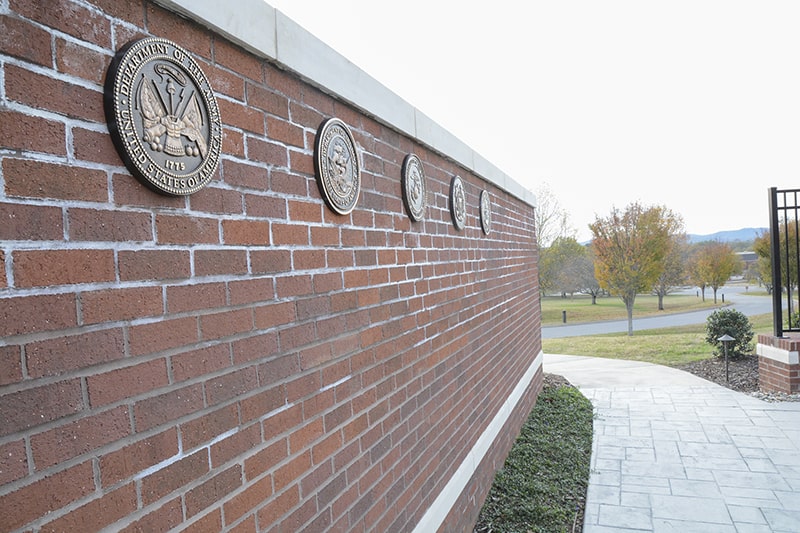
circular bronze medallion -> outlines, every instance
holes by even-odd
[[[422,163],[416,154],[408,154],[403,161],[402,175],[403,198],[410,218],[414,221],[421,221],[424,217],[426,205],[426,183]]]
[[[348,214],[353,210],[358,200],[361,186],[360,167],[353,137],[348,127],[339,119],[331,118],[321,124],[317,133],[314,158],[316,177],[321,194],[331,209],[340,214]]]
[[[487,235],[491,232],[492,216],[492,206],[490,194],[486,190],[482,190],[480,197],[480,207],[481,225],[484,233]]]
[[[220,159],[222,131],[218,105],[208,80],[197,63],[186,50],[171,41],[159,38],[145,38],[128,44],[118,52],[110,65],[105,88],[105,112],[112,139],[125,164],[133,175],[149,187],[159,192],[171,195],[186,195],[196,192],[207,184],[215,173]]]
[[[457,230],[461,230],[465,227],[466,219],[466,199],[464,187],[462,180],[457,174],[451,179],[450,196],[450,208],[454,226]]]

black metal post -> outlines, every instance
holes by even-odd
[[[780,229],[778,215],[777,188],[773,187],[769,189],[770,229],[771,252],[772,274],[773,298],[773,321],[774,335],[777,337],[783,337],[782,298],[782,286],[780,256]]]

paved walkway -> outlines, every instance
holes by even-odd
[[[543,371],[564,376],[592,402],[596,412],[590,481],[583,533],[634,532],[728,533],[800,532],[800,403],[769,403],[722,387],[685,372],[649,363],[562,355],[545,355]]]

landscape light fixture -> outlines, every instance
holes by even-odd
[[[726,383],[730,382],[729,381],[728,355],[728,343],[736,339],[727,334],[725,334],[717,339],[723,343],[724,351],[725,362],[726,378]]]

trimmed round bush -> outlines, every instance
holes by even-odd
[[[715,310],[707,319],[706,330],[706,342],[714,347],[714,354],[718,356],[724,356],[724,349],[723,342],[717,339],[726,334],[735,339],[728,342],[728,356],[735,358],[751,354],[754,348],[752,341],[754,334],[752,324],[746,315],[732,308]]]

